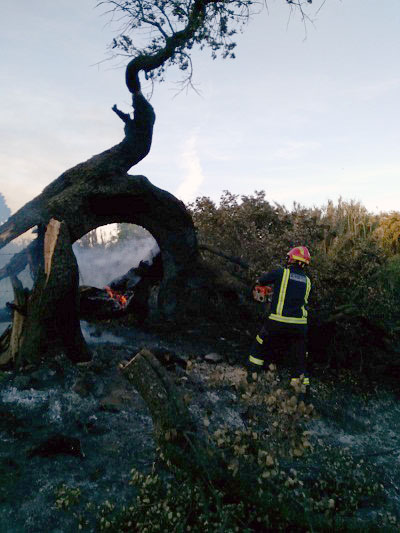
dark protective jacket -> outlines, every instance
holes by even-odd
[[[279,268],[268,273],[264,273],[259,279],[259,285],[269,285],[273,284],[274,289],[270,312],[268,319],[289,324],[307,324],[307,305],[311,287],[311,282],[308,276],[304,272],[302,268],[296,265],[290,265],[289,267],[283,268]]]

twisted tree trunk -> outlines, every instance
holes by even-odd
[[[119,144],[68,170],[43,190],[41,194],[29,202],[13,215],[0,228],[0,248],[36,225],[39,233],[35,242],[14,257],[9,264],[0,271],[0,278],[22,271],[28,263],[35,264],[38,270],[34,287],[28,303],[25,340],[16,359],[20,362],[37,360],[56,349],[63,351],[74,361],[87,360],[88,352],[79,327],[79,309],[77,305],[78,279],[75,258],[72,251],[72,244],[91,230],[107,224],[124,222],[140,225],[151,233],[159,245],[163,264],[163,276],[159,293],[159,310],[167,318],[173,317],[178,308],[181,291],[187,284],[188,275],[198,258],[197,241],[191,217],[186,210],[184,204],[169,193],[152,185],[146,177],[128,175],[127,171],[145,157],[150,150],[155,116],[153,108],[141,93],[137,70],[133,73],[131,67],[128,87],[132,95],[134,118],[113,107],[114,111],[125,124],[125,137]],[[46,258],[43,249],[43,238],[44,228],[50,248]],[[61,295],[66,298],[68,312],[64,313]]]

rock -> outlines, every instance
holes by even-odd
[[[70,455],[78,457],[84,457],[81,447],[80,440],[76,438],[67,436],[60,434],[55,434],[28,452],[28,457],[31,458],[36,456],[41,457],[52,457],[61,454]]]
[[[221,355],[217,353],[210,353],[204,356],[204,360],[210,363],[216,364],[220,363],[224,361],[224,357]]]

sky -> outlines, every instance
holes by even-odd
[[[157,115],[151,153],[130,172],[147,176],[153,184],[169,191],[187,203],[199,196],[208,196],[217,202],[224,190],[245,196],[264,189],[267,200],[291,207],[294,201],[306,206],[322,206],[330,199],[358,200],[373,212],[400,210],[400,73],[398,60],[400,49],[400,1],[395,0],[315,0],[308,10],[314,21],[305,28],[298,16],[289,18],[289,8],[284,0],[268,0],[268,7],[250,21],[243,35],[239,36],[235,60],[211,60],[208,50],[194,54],[194,81],[201,95],[193,91],[178,94],[177,73],[171,72],[166,82],[155,86],[151,101]],[[42,189],[65,170],[119,142],[123,137],[122,123],[111,110],[113,104],[128,112],[131,98],[124,84],[124,67],[117,62],[107,61],[107,46],[119,29],[93,0],[20,0],[16,2],[1,0],[0,41],[0,188],[13,212],[40,193]],[[144,83],[145,94],[151,88]]]

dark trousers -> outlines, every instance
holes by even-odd
[[[263,369],[267,369],[269,364],[274,363],[276,358],[272,356],[277,352],[281,356],[287,353],[292,371],[292,378],[298,378],[302,375],[307,376],[305,360],[306,348],[307,325],[289,324],[276,321],[267,318],[256,338],[251,348],[248,361],[248,367],[250,371],[257,371]]]

